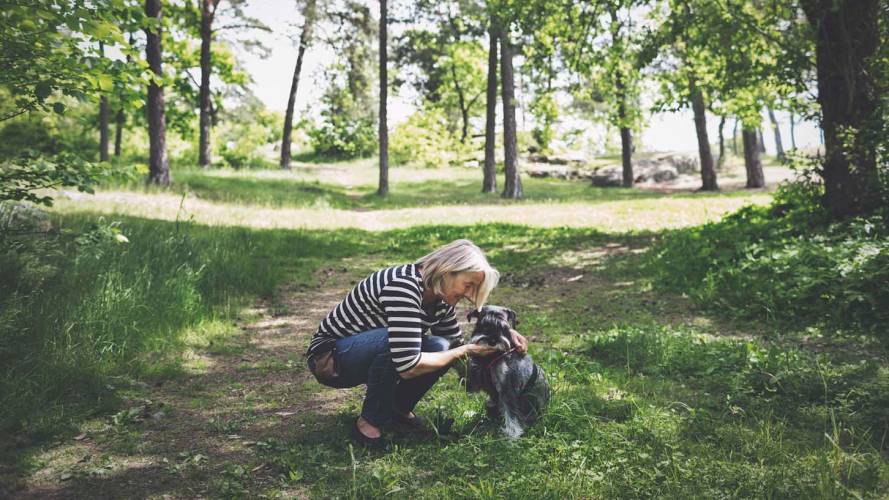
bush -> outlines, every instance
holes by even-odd
[[[399,124],[393,132],[389,150],[393,164],[397,165],[412,164],[428,168],[445,166],[457,160],[459,154],[464,148],[448,129],[447,124],[447,116],[438,108],[421,109],[411,115],[406,122]]]
[[[885,325],[889,318],[889,249],[889,232],[883,219],[878,215],[837,222],[828,221],[819,208],[817,187],[805,184],[792,184],[781,188],[771,207],[746,207],[718,222],[672,232],[650,252],[647,264],[657,286],[686,294],[705,308],[724,310],[739,318],[773,320],[796,327],[824,324],[842,328],[859,328],[869,332],[885,334]]]
[[[345,89],[333,85],[322,100],[324,107],[321,113],[321,121],[319,125],[308,132],[315,154],[345,159],[370,156],[377,149],[377,139],[376,120],[371,110],[363,109]]]

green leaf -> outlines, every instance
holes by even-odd
[[[43,101],[52,94],[52,86],[50,81],[42,81],[37,84],[35,88],[35,94],[38,100]]]

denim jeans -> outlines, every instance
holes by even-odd
[[[402,379],[397,375],[389,349],[387,328],[379,328],[336,340],[336,364],[340,372],[335,386],[339,388],[353,387],[363,384],[368,385],[361,416],[376,427],[384,426],[390,423],[394,411],[405,415],[412,411],[416,404],[446,371],[448,367],[410,379]],[[445,338],[434,336],[423,336],[420,352],[441,352],[449,349],[449,343]]]

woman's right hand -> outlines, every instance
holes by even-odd
[[[467,355],[474,357],[481,357],[493,354],[500,351],[494,347],[488,345],[474,344],[467,344],[463,346]]]

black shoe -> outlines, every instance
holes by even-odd
[[[350,434],[351,439],[357,443],[369,449],[378,450],[382,450],[386,448],[387,444],[385,440],[382,436],[375,438],[368,437],[362,433],[358,427],[357,420],[356,420],[352,427]]]

